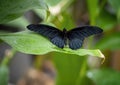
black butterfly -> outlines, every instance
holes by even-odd
[[[84,38],[94,34],[102,33],[104,31],[100,28],[95,26],[84,26],[78,27],[69,31],[67,31],[64,27],[63,31],[61,31],[58,29],[54,27],[42,24],[31,24],[27,26],[28,29],[32,31],[36,32],[48,38],[48,40],[49,38],[51,42],[60,48],[64,48],[64,46],[68,44],[70,46],[68,47],[74,50],[79,49],[82,45]]]

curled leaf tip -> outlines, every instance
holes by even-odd
[[[102,54],[100,50],[97,51],[100,53],[101,58],[103,58],[103,61],[102,59],[101,64],[103,64],[105,60],[105,56]]]

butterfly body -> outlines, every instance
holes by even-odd
[[[58,29],[54,27],[48,25],[40,24],[30,24],[32,25],[28,25],[27,28],[32,31],[36,32],[44,36],[45,37],[46,37],[54,44],[60,48],[64,48],[64,46],[68,45],[69,47],[70,48],[74,50],[79,49],[82,45],[84,38],[94,34],[102,33],[104,31],[100,28],[95,26],[86,26],[78,27],[69,31],[68,32],[65,28],[61,31]]]

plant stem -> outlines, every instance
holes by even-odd
[[[13,57],[16,52],[17,51],[13,49],[11,50],[7,50],[5,51],[5,55],[3,61],[1,62],[1,66],[4,65],[2,66],[7,66],[8,65],[10,61]]]

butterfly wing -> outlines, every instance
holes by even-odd
[[[67,32],[67,36],[69,40],[69,47],[74,50],[77,49],[79,49],[82,45],[84,38],[95,34],[101,33],[104,31],[100,28],[95,26],[81,26],[83,27],[79,27],[71,30]]]
[[[37,33],[41,34],[43,36],[48,38],[48,40],[49,38],[51,42],[57,46],[61,48],[65,47],[64,46],[64,43],[65,41],[62,35],[62,31],[61,31],[54,27],[42,24],[31,24],[27,26],[28,29]]]

